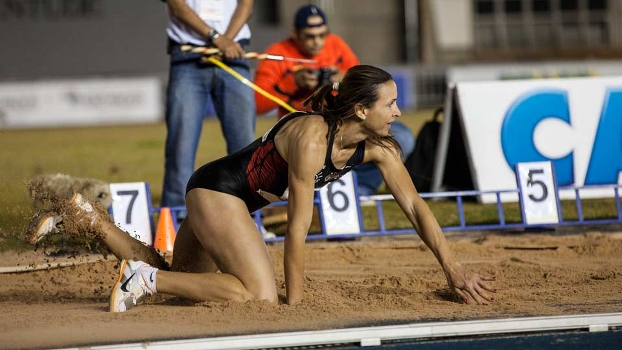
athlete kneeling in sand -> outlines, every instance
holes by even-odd
[[[455,258],[433,214],[417,192],[400,158],[400,147],[389,132],[391,123],[399,117],[396,85],[389,73],[371,66],[361,65],[350,68],[341,82],[320,87],[306,102],[316,112],[295,112],[284,117],[262,137],[239,152],[201,166],[189,180],[186,191],[187,215],[180,227],[175,243],[170,270],[157,252],[118,228],[78,194],[55,211],[37,214],[29,227],[30,241],[34,243],[49,233],[56,232],[61,221],[65,231],[90,235],[101,239],[118,259],[122,260],[120,275],[111,295],[110,310],[118,312],[131,308],[147,294],[166,293],[198,301],[227,301],[268,300],[276,303],[278,299],[272,262],[264,241],[249,213],[287,196],[288,227],[284,244],[284,264],[287,302],[294,305],[303,299],[304,245],[313,214],[314,189],[339,178],[359,163],[375,162],[380,170],[387,186],[421,238],[432,251],[442,267],[451,290],[465,302],[473,301],[482,304],[492,301],[494,290],[485,283],[495,278],[465,271]]]

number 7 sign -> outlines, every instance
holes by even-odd
[[[110,188],[113,200],[112,205],[112,214],[115,224],[120,228],[137,239],[148,245],[153,245],[150,212],[150,202],[148,184],[144,182],[138,182],[134,183],[116,183],[110,184]]]
[[[557,194],[557,186],[555,181],[553,167],[551,161],[545,161],[541,162],[534,162],[518,163],[516,166],[516,173],[519,192],[519,199],[524,222],[529,225],[538,224],[551,224],[560,222],[559,200]]]

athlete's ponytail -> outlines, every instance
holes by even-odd
[[[303,102],[303,106],[310,105],[312,111],[317,112],[321,114],[328,113],[338,108],[338,105],[336,100],[336,96],[333,95],[332,84],[325,84],[319,88],[309,97]]]

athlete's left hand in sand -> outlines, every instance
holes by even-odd
[[[472,302],[482,305],[486,305],[495,299],[493,295],[497,290],[489,286],[486,282],[496,281],[496,276],[484,276],[470,271],[466,271],[460,264],[456,263],[450,268],[443,269],[450,289],[459,297],[461,302],[468,304]]]

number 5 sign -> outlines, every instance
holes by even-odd
[[[360,221],[359,208],[359,202],[355,190],[354,179],[351,171],[337,180],[336,180],[319,189],[321,201],[322,225],[323,230],[327,235],[350,234],[357,234],[361,232],[362,225]]]
[[[557,188],[551,161],[544,161],[542,162],[536,162],[518,163],[516,166],[516,173],[519,190],[519,199],[524,222],[529,225],[536,224],[548,224],[559,223],[560,219],[559,204],[557,193]]]
[[[113,200],[112,205],[112,214],[115,223],[118,227],[127,232],[139,240],[150,246],[154,245],[151,230],[151,222],[149,208],[150,201],[149,196],[148,184],[144,182],[137,182],[135,183],[116,183],[110,184],[110,187]]]

